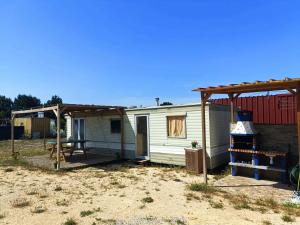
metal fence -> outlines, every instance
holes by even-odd
[[[277,95],[262,96],[244,97],[240,97],[234,100],[234,105],[242,110],[248,110],[253,111],[253,120],[255,124],[268,124],[279,125],[296,124],[296,99],[294,95],[290,94],[281,94]],[[219,104],[229,105],[231,101],[227,98],[220,99],[215,99],[209,100],[214,103]]]

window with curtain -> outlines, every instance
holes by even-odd
[[[186,136],[186,129],[185,116],[167,116],[167,125],[168,137],[183,138],[187,137]]]

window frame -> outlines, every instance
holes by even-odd
[[[175,115],[171,114],[173,115],[167,115],[166,118],[166,128],[167,138],[170,139],[187,139],[187,125],[186,120],[187,116],[186,115],[178,114],[179,115],[173,114]],[[173,136],[169,136],[169,125],[168,121],[170,121],[167,119],[171,117],[183,117],[184,121],[184,136],[179,136],[177,137]]]

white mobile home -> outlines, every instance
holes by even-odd
[[[185,105],[176,105],[129,109],[125,109],[124,122],[124,151],[126,159],[146,158],[153,162],[178,165],[185,165],[185,153],[184,148],[191,146],[191,141],[197,141],[201,147],[201,115],[200,104],[187,104]],[[72,117],[67,116],[67,136],[72,137],[76,136],[81,138],[87,140],[86,146],[92,148],[104,154],[119,154],[121,146],[121,123],[119,115],[100,115],[86,116],[79,117]],[[207,150],[208,158],[208,168],[212,169],[227,162],[228,158],[227,148],[229,147],[230,107],[222,105],[207,104],[206,109]]]

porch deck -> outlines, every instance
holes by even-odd
[[[61,160],[60,164],[60,168],[63,169],[74,169],[97,165],[101,164],[105,164],[113,162],[116,162],[119,158],[115,155],[111,154],[107,154],[108,150],[102,151],[102,149],[93,149],[89,151],[87,151],[87,158],[85,158],[83,153],[79,152],[74,152],[74,153],[71,158],[67,153],[66,157],[66,161]],[[25,160],[32,165],[35,166],[48,169],[55,169],[54,165],[55,161],[54,159],[50,159],[49,154],[45,154],[47,155],[34,156],[26,158]]]

